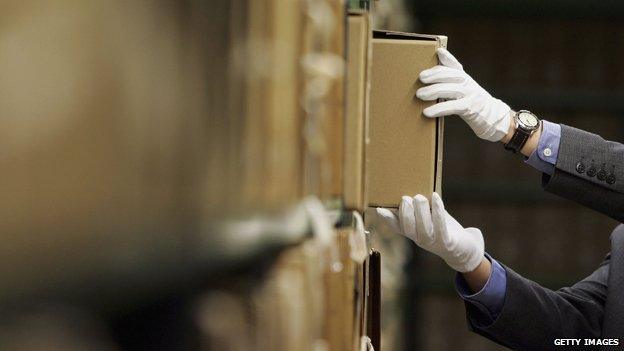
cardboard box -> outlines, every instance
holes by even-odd
[[[298,4],[291,2],[282,3],[275,0],[248,1],[245,7],[247,11],[246,33],[235,39],[246,43],[239,66],[233,66],[243,70],[237,74],[245,77],[241,101],[229,101],[233,106],[244,105],[244,119],[238,127],[235,123],[235,117],[230,118],[231,128],[230,133],[239,133],[241,139],[230,144],[239,149],[238,153],[229,151],[229,178],[237,179],[229,190],[230,198],[234,198],[242,213],[257,210],[274,210],[300,200],[303,178],[301,166],[302,158],[301,131],[303,127],[303,110],[299,102],[301,91],[300,44],[304,23],[303,12]],[[217,187],[227,178],[221,175]],[[267,64],[257,64],[265,59]]]
[[[347,22],[348,28],[347,55],[346,112],[344,150],[343,192],[344,208],[363,211],[367,205],[366,186],[367,177],[365,160],[368,131],[370,84],[371,42],[371,33],[368,12],[355,12],[348,15]]]
[[[337,243],[340,253],[340,259],[342,266],[342,270],[336,271],[328,267],[325,273],[325,295],[324,328],[323,335],[329,346],[329,350],[353,350],[354,314],[355,316],[354,303],[355,280],[354,277],[354,264],[350,257],[351,251],[349,244],[350,237],[353,233],[353,228],[341,228],[337,230]]]
[[[329,195],[329,199],[340,199],[343,195],[343,159],[344,137],[345,95],[345,87],[344,70],[335,80],[327,100],[327,115],[324,133],[329,137],[328,144],[328,151],[330,172],[327,172],[331,178],[326,191]],[[346,23],[345,19],[346,15],[346,7],[343,1],[330,1],[329,4],[332,8],[335,20],[334,29],[334,33],[332,34],[329,49],[332,54],[342,59],[344,69],[345,55]]]
[[[323,21],[306,20],[304,24],[303,40],[299,43],[302,51],[301,63],[304,71],[304,78],[301,95],[299,100],[305,108],[305,121],[302,129],[305,140],[303,166],[303,194],[313,195],[321,199],[329,208],[339,208],[342,202],[343,188],[343,166],[345,95],[344,78],[345,60],[346,8],[343,1],[325,1],[326,9],[331,11],[324,12]],[[315,6],[303,6],[306,18],[316,18]]]
[[[446,46],[446,37],[440,36],[383,31],[373,31],[373,55],[371,87],[370,143],[367,149],[369,182],[368,189],[368,202],[370,206],[397,207],[402,195],[422,194],[429,197],[433,191],[441,192],[443,119],[427,119],[422,114],[423,109],[433,104],[416,98],[416,90],[424,85],[418,79],[420,72],[437,64],[436,48]]]

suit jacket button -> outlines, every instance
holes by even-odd
[[[587,176],[592,177],[596,176],[596,174],[597,172],[595,167],[591,166],[590,167],[587,171]]]
[[[586,167],[582,162],[578,162],[580,163],[577,163],[576,167],[576,171],[579,173],[584,173],[586,169]]]
[[[616,178],[614,174],[609,174],[606,179],[606,182],[611,185],[615,183],[616,182]]]
[[[597,174],[597,176],[596,176],[598,180],[603,181],[607,178],[607,173],[604,169],[600,169]]]

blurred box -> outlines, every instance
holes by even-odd
[[[347,55],[347,81],[345,135],[343,185],[344,191],[343,196],[345,208],[363,211],[366,206],[366,145],[368,137],[369,101],[370,92],[371,34],[368,12],[351,12],[347,19],[348,30]]]
[[[423,109],[432,105],[432,102],[424,102],[416,98],[416,90],[422,86],[419,77],[420,72],[437,64],[436,48],[446,46],[446,37],[441,36],[382,31],[373,31],[373,57],[371,85],[370,143],[367,149],[369,182],[368,187],[368,202],[370,206],[397,207],[402,195],[422,194],[429,197],[433,191],[441,191],[443,119],[427,119],[422,114]]]
[[[340,253],[340,261],[342,265],[342,269],[338,270],[334,270],[329,267],[325,273],[325,301],[326,303],[324,316],[325,320],[324,327],[324,337],[327,341],[330,350],[353,350],[355,313],[354,306],[354,293],[355,289],[354,266],[350,256],[349,238],[352,234],[353,228],[341,228],[337,230],[337,243]]]
[[[344,1],[331,0],[327,2],[332,8],[332,12],[334,15],[334,32],[331,36],[329,51],[334,57],[342,62],[342,67],[341,71],[334,80],[327,101],[327,117],[325,120],[324,132],[328,137],[328,154],[329,158],[328,165],[331,169],[328,173],[331,178],[326,191],[329,195],[329,199],[341,199],[344,193],[343,182],[344,133],[345,113],[345,88],[346,34],[346,7]]]
[[[302,54],[300,61],[304,75],[300,100],[305,112],[303,131],[304,140],[303,157],[303,194],[316,196],[322,200],[331,208],[341,208],[343,195],[343,162],[345,110],[345,63],[346,7],[343,1],[333,0],[329,1],[310,1],[309,5],[303,6],[306,20],[303,32],[303,39],[299,44]]]
[[[335,267],[327,267],[325,273],[325,316],[324,337],[327,341],[330,350],[357,350],[360,338],[366,330],[360,327],[365,316],[364,302],[365,296],[364,283],[364,267],[368,254],[363,222],[358,214],[353,220],[353,225],[336,229],[336,244],[339,250],[341,269],[335,269]]]
[[[305,20],[301,7],[295,2],[282,2],[274,0],[246,1],[246,31],[238,39],[242,45],[233,66],[241,70],[232,76],[244,79],[243,94],[239,101],[231,100],[231,108],[235,113],[237,105],[243,105],[245,118],[240,125],[234,124],[235,115],[229,115],[231,123],[224,123],[233,135],[240,136],[239,140],[231,138],[229,148],[241,149],[228,152],[229,177],[215,177],[217,188],[228,178],[233,183],[228,193],[235,199],[236,207],[257,210],[278,209],[300,199],[303,177],[301,168],[303,147],[301,133],[304,113],[300,104],[302,77],[300,64],[301,54],[300,48]],[[242,192],[242,197],[233,196]]]

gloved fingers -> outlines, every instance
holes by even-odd
[[[420,81],[426,84],[441,83],[463,83],[466,79],[464,71],[461,71],[457,69],[439,65],[420,72],[419,77]]]
[[[414,215],[414,210],[411,197],[403,196],[399,206],[398,214],[400,226],[404,235],[416,241],[416,225]]]
[[[461,115],[466,113],[468,109],[468,103],[467,98],[461,98],[461,99],[446,101],[438,103],[423,110],[423,114],[427,117],[433,118],[438,117],[458,114]]]
[[[383,222],[389,226],[395,233],[399,234],[403,234],[401,229],[400,227],[399,220],[396,213],[389,209],[385,208],[377,208],[376,211],[377,215],[381,218]]]
[[[426,84],[439,83],[461,83],[465,81],[465,74],[463,71],[448,67],[439,65],[423,71],[419,74],[419,78],[422,82]]]
[[[482,233],[480,229],[474,227],[470,227],[465,229],[465,232],[471,237],[471,241],[477,245],[478,250],[483,251],[484,249],[484,238]]]
[[[430,206],[427,198],[420,194],[414,196],[413,201],[414,214],[416,225],[416,230],[418,242],[428,245],[431,245],[435,240],[432,221],[431,218]]]
[[[453,68],[463,70],[463,66],[461,64],[447,49],[443,48],[439,48],[436,52],[439,60],[442,65]]]
[[[430,101],[440,99],[459,99],[465,96],[464,92],[464,88],[461,84],[455,83],[439,83],[423,87],[417,90],[416,94],[418,98],[426,101]]]
[[[474,238],[479,239],[477,240],[483,242],[483,235],[480,229],[473,227],[467,227],[469,228],[465,228],[465,230],[468,234]]]
[[[442,200],[438,194],[434,192],[432,195],[432,219],[433,223],[434,231],[439,238],[447,249],[451,248],[453,241],[447,227],[446,222],[446,212]]]

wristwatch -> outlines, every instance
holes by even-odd
[[[536,115],[526,110],[520,110],[515,114],[513,119],[516,128],[514,134],[508,142],[504,146],[505,149],[517,153],[521,150],[531,135],[539,128],[541,121]]]

